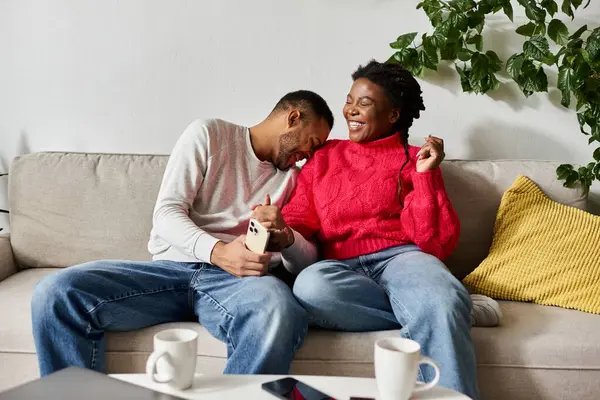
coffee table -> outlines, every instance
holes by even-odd
[[[273,375],[206,375],[196,374],[192,388],[183,391],[172,389],[167,385],[155,383],[145,374],[112,374],[111,377],[164,393],[171,394],[182,398],[207,400],[214,399],[255,399],[273,400],[277,398],[261,389],[261,383],[285,377]],[[292,376],[295,378],[339,400],[348,400],[351,396],[377,398],[378,394],[375,379],[368,378],[333,377],[321,376]],[[448,389],[437,387],[429,391],[416,395],[410,399],[469,400],[469,397]]]

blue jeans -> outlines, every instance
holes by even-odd
[[[479,398],[476,379],[476,361],[470,332],[471,324],[471,300],[468,292],[439,259],[420,251],[416,246],[409,245],[391,248],[375,253],[344,261],[325,260],[317,263],[300,272],[292,290],[302,306],[309,312],[309,323],[322,328],[354,332],[399,329],[401,336],[415,340],[421,345],[423,354],[435,360],[441,369],[440,385],[456,390],[475,399]],[[419,374],[421,380],[429,381],[433,379],[434,370],[429,367],[421,367]]]
[[[162,323],[197,320],[215,337],[226,343],[228,356],[225,373],[238,374],[287,374],[296,351],[302,344],[308,325],[306,311],[299,305],[288,286],[273,276],[238,278],[211,264],[163,261],[143,262],[113,261],[99,261],[67,268],[46,277],[36,286],[32,301],[33,332],[42,376],[69,366],[77,366],[104,372],[105,331],[130,331]]]

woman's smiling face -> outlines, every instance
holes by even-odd
[[[343,109],[343,113],[348,125],[350,140],[357,143],[374,141],[389,135],[392,131],[394,124],[398,119],[400,114],[399,110],[393,108],[383,88],[376,84],[365,78],[360,78],[355,80],[348,95]]]

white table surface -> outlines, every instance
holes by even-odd
[[[167,384],[160,384],[152,382],[145,374],[112,374],[111,377],[164,393],[170,394],[187,399],[256,399],[273,400],[277,398],[260,388],[262,383],[285,377],[272,375],[206,375],[196,374],[192,388],[183,391],[170,388]],[[351,396],[378,398],[375,378],[361,378],[314,376],[292,376],[295,378],[339,400],[348,400]],[[469,397],[445,388],[437,387],[429,391],[415,395],[410,399],[422,399],[469,400]]]

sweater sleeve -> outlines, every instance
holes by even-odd
[[[441,171],[438,167],[436,170],[421,173],[414,171],[410,175],[413,185],[413,190],[407,194],[404,200],[404,209],[401,214],[401,220],[404,232],[409,236],[413,243],[420,247],[422,251],[435,256],[443,261],[455,250],[460,233],[460,222],[446,191]]]
[[[290,272],[297,275],[304,269],[309,266],[318,261],[318,251],[316,245],[311,241],[305,239],[300,233],[293,231],[294,239],[293,245],[281,251],[282,259],[284,267]]]
[[[282,212],[285,221],[294,233],[294,244],[288,248],[282,251],[282,260],[285,268],[296,275],[305,268],[318,260],[318,251],[313,238],[320,228],[320,221],[315,207],[313,195],[313,183],[316,160],[313,158],[307,162],[301,170],[295,187],[291,195],[289,202],[283,207]]]
[[[219,240],[197,226],[189,216],[190,210],[204,179],[209,157],[208,152],[208,126],[202,121],[198,120],[191,124],[184,132],[177,142],[167,164],[159,192],[153,215],[153,223],[156,234],[172,246],[184,253],[197,259],[202,262],[210,263],[210,257],[214,246]]]
[[[295,231],[299,233],[307,240],[312,240],[315,235],[320,229],[320,221],[314,204],[313,187],[313,180],[314,180],[316,157],[306,163],[301,170],[295,187],[291,195],[289,202],[283,207],[282,212],[286,224]]]

